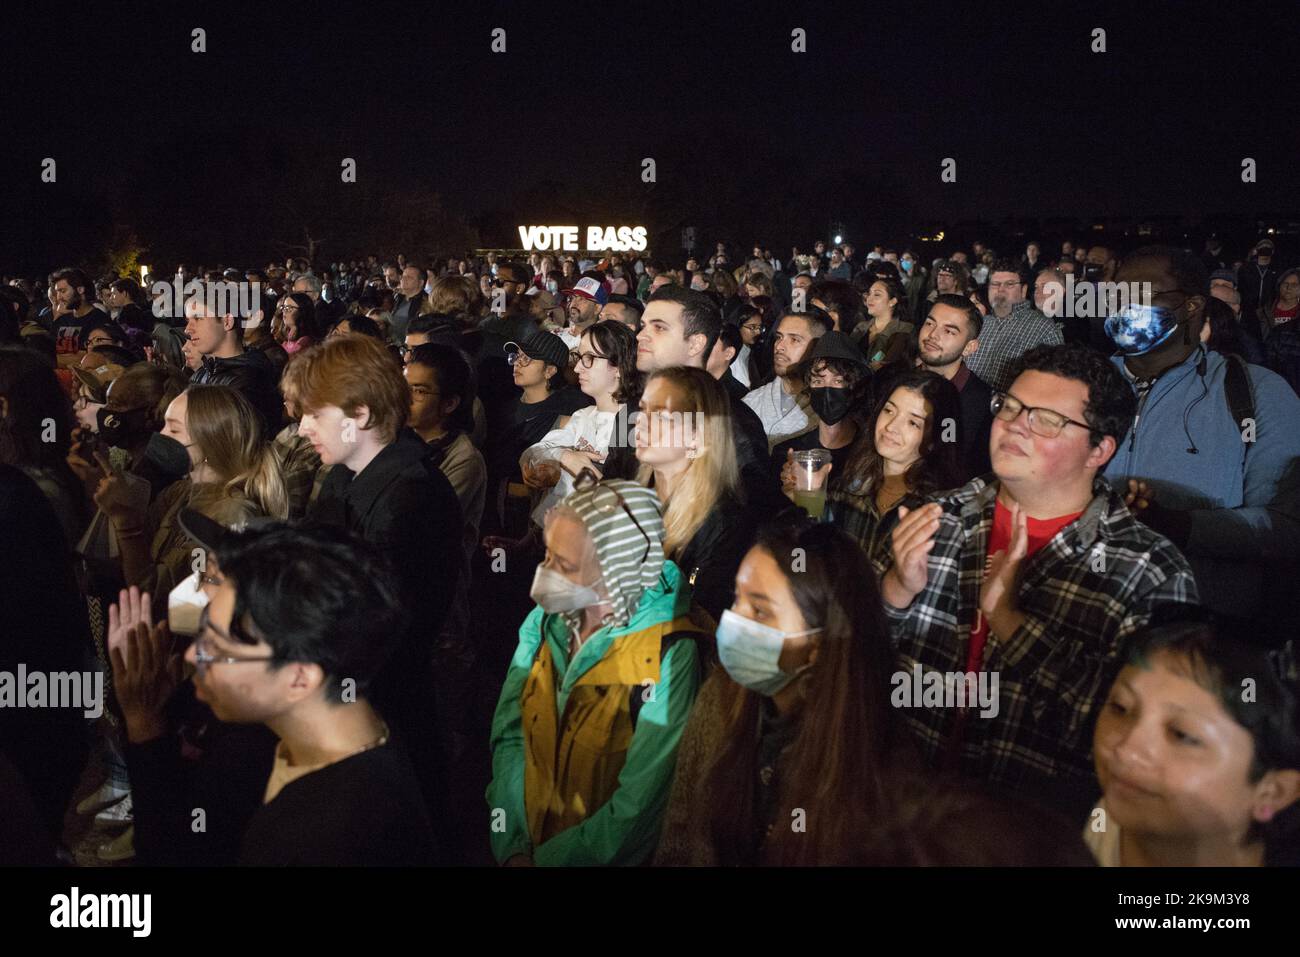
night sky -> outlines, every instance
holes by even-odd
[[[999,14],[992,5],[768,4],[487,4],[107,4],[55,18],[28,10],[6,12],[3,147],[0,151],[0,272],[41,272],[66,263],[92,264],[114,238],[133,231],[156,262],[251,263],[282,256],[311,232],[325,257],[517,243],[516,223],[646,224],[671,254],[681,225],[697,225],[701,239],[764,240],[783,253],[841,221],[850,239],[902,242],[913,232],[970,219],[1131,216],[1300,218],[1299,135],[1296,115],[1299,18],[1292,4],[1032,4]],[[1258,183],[1241,183],[1241,158],[1257,159]],[[357,159],[358,183],[339,181],[343,157]],[[1090,53],[1091,29],[1106,28],[1107,53]],[[791,53],[792,28],[807,29],[808,53]],[[207,29],[207,53],[190,52],[192,28]],[[491,29],[507,30],[507,53],[489,51]],[[940,161],[957,159],[957,182],[940,183]],[[39,182],[45,156],[57,159],[57,183]],[[656,159],[657,183],[640,182],[644,157]]]

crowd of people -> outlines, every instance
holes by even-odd
[[[330,865],[1268,865],[1300,863],[1300,688],[1291,639],[1300,616],[1300,269],[1282,269],[1267,238],[1235,260],[1214,237],[1203,249],[1030,244],[1008,258],[979,243],[935,261],[915,250],[818,242],[783,261],[762,245],[669,262],[646,255],[483,254],[178,270],[158,285],[69,268],[0,285],[0,540],[5,546],[0,667],[0,855],[16,864]],[[38,704],[13,675],[100,675],[103,707]]]

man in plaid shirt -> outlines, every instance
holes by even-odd
[[[1015,262],[1003,259],[991,266],[988,287],[990,312],[984,319],[979,338],[979,349],[964,360],[971,371],[995,390],[1005,391],[1011,383],[1014,363],[1028,350],[1038,345],[1063,343],[1063,337],[1055,323],[1039,312],[1027,298],[1028,280]]]
[[[1098,791],[1091,762],[1091,719],[1121,663],[1126,639],[1148,621],[1157,605],[1198,601],[1190,566],[1173,544],[1136,520],[1123,498],[1098,476],[1133,422],[1137,403],[1116,369],[1100,355],[1078,345],[1035,347],[1016,364],[1011,389],[995,395],[990,450],[995,480],[978,479],[904,515],[892,537],[892,554],[881,557],[877,569],[901,672],[958,676],[983,671],[997,676],[998,700],[991,716],[957,706],[951,691],[940,707],[908,699],[902,717],[919,740],[927,761],[1084,814]]]

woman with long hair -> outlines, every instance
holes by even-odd
[[[305,293],[294,292],[283,298],[279,304],[281,328],[280,340],[285,352],[291,356],[301,350],[321,340],[323,335],[319,327],[315,302]]]
[[[256,516],[287,518],[289,501],[278,458],[262,435],[262,419],[243,395],[229,386],[195,385],[178,395],[167,408],[162,432],[187,448],[190,461],[189,477],[173,483],[145,509],[139,509],[131,500],[120,472],[102,478],[94,500],[111,519],[120,546],[124,581],[165,601],[170,590],[193,572],[190,540],[178,523],[180,510],[190,507],[227,526],[240,524]]]
[[[638,481],[653,488],[664,508],[664,551],[680,568],[694,591],[694,601],[716,619],[730,602],[735,571],[752,539],[755,518],[741,503],[739,475],[729,400],[721,384],[701,368],[671,367],[650,375],[640,400],[636,431],[636,456],[640,464]]]
[[[719,662],[702,687],[680,745],[673,786],[655,863],[679,865],[838,865],[858,863],[876,812],[887,804],[890,768],[908,762],[889,700],[893,658],[881,601],[866,559],[852,539],[834,527],[796,518],[764,525],[736,575],[734,604],[723,616],[716,635]],[[792,570],[791,555],[802,559]]]
[[[842,470],[832,470],[828,478],[825,520],[852,535],[873,562],[889,544],[889,535],[897,523],[899,506],[914,508],[932,494],[959,484],[955,441],[944,441],[944,422],[960,422],[960,397],[950,382],[934,372],[919,369],[895,377],[881,388],[873,415],[852,448]]]
[[[880,277],[871,283],[863,298],[869,321],[859,325],[855,331],[857,340],[867,355],[873,371],[905,358],[910,340],[914,338],[914,326],[907,319],[907,298],[901,283],[892,277]]]

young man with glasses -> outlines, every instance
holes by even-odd
[[[1132,425],[1137,402],[1116,369],[1101,356],[1079,345],[1032,348],[1013,368],[1009,390],[994,396],[991,440],[992,480],[979,479],[903,515],[877,568],[901,671],[931,673],[948,692],[941,706],[908,708],[904,716],[930,764],[955,770],[1083,814],[1096,790],[1090,747],[1089,722],[1117,669],[1126,640],[1164,603],[1195,603],[1198,593],[1187,561],[1169,541],[1141,523],[1099,475]],[[944,677],[984,672],[998,676],[999,693],[993,715],[958,706],[972,698]]]
[[[219,569],[196,636],[184,657],[195,668],[195,694],[223,723],[262,723],[279,738],[260,805],[247,824],[239,860],[245,865],[388,866],[438,863],[431,829],[414,770],[384,716],[369,702],[369,691],[401,638],[403,615],[399,594],[379,552],[344,532],[326,527],[271,526],[221,537]]]
[[[1012,365],[1027,351],[1039,345],[1056,345],[1064,341],[1054,322],[1048,319],[1027,299],[1028,281],[1016,262],[1004,258],[990,268],[988,287],[990,311],[983,321],[978,350],[965,358],[966,363],[974,373],[994,390],[1005,390],[1010,386]]]
[[[1172,540],[1187,555],[1209,607],[1223,615],[1250,622],[1263,640],[1285,640],[1297,614],[1295,581],[1300,540],[1300,400],[1284,380],[1273,372],[1203,348],[1201,338],[1210,279],[1199,257],[1180,249],[1156,246],[1139,249],[1125,259],[1116,277],[1119,282],[1142,284],[1152,292],[1150,304],[1134,303],[1107,319],[1106,329],[1119,353],[1111,361],[1136,397],[1138,412],[1133,430],[1106,468],[1106,477],[1121,491],[1132,490],[1144,505],[1137,517]]]

